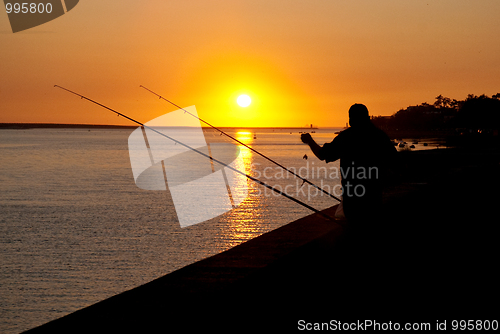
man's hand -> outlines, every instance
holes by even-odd
[[[315,142],[314,141],[312,137],[309,133],[303,133],[305,134],[301,134],[301,138],[302,142],[306,144],[310,144],[311,142]]]
[[[301,134],[301,139],[303,143],[308,144],[312,151],[315,155],[317,157],[321,160],[325,160],[326,159],[322,156],[321,147],[317,144],[309,133],[303,133],[305,134]]]

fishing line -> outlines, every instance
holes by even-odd
[[[282,191],[259,180],[228,165],[223,162],[208,155],[179,141],[140,122],[117,111],[82,95],[58,85],[53,86],[64,90],[78,96],[104,108],[137,124],[173,141],[211,160],[220,164],[225,167],[230,169],[265,187],[291,200],[300,205],[301,205],[314,212],[317,213],[327,219],[333,221],[335,220],[331,217],[301,201],[288,195]]]
[[[140,87],[146,90],[162,99],[167,102],[180,109],[204,123],[214,129],[240,144],[249,149],[253,152],[257,154],[280,167],[286,171],[299,178],[303,181],[302,184],[307,183],[340,202],[342,201],[335,196],[306,179],[292,171],[270,158],[261,153],[249,146],[228,134],[220,129],[212,125],[204,120],[193,114],[181,107],[171,101],[156,93],[149,89],[144,86],[140,85]]]

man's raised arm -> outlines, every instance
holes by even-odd
[[[306,133],[301,135],[301,139],[303,143],[308,144],[312,151],[318,159],[322,160],[326,160],[325,159],[321,153],[321,149],[322,147],[316,143],[309,133]]]

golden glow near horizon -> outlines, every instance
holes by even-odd
[[[390,115],[405,107],[425,102],[432,103],[439,94],[456,99],[465,99],[468,94],[496,94],[500,85],[500,43],[496,43],[500,0],[473,2],[462,0],[445,0],[429,2],[388,0],[374,1],[304,1],[224,0],[213,2],[198,0],[182,2],[152,0],[145,2],[115,1],[84,1],[64,16],[37,27],[13,35],[5,12],[0,12],[0,35],[2,74],[0,80],[0,122],[76,123],[133,125],[129,121],[64,91],[53,88],[54,83],[66,87],[143,122],[175,109],[138,87],[144,85],[183,107],[196,105],[200,117],[217,126],[253,127],[258,126],[300,126],[313,123],[321,127],[346,125],[348,107],[354,103],[365,103],[372,115]],[[242,93],[251,96],[252,103],[244,109],[234,102]]]

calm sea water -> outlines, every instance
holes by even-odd
[[[164,191],[148,191],[140,189],[134,183],[128,151],[128,137],[132,131],[128,129],[32,129],[28,130],[0,130],[0,250],[1,258],[0,281],[0,333],[17,333],[42,324],[121,292],[145,283],[194,262],[223,251],[310,213],[311,211],[248,180],[249,196],[237,208],[208,221],[184,228],[179,227],[174,207]],[[230,134],[285,166],[296,170],[316,184],[332,188],[340,183],[331,172],[338,164],[325,164],[314,157],[300,141],[299,130],[279,129],[260,130],[250,129],[230,129]],[[336,204],[336,201],[282,171],[274,165],[241,146],[246,172],[276,187],[318,209],[323,209]],[[332,140],[339,129],[319,129],[313,136],[321,144]],[[210,143],[225,141],[224,137],[212,130],[204,130],[206,139]],[[310,159],[302,159],[306,153]]]
[[[18,333],[152,280],[194,262],[225,250],[312,212],[255,184],[248,183],[249,195],[239,207],[214,219],[186,228],[180,228],[172,203],[167,201],[166,191],[148,191],[140,189],[134,183],[128,152],[127,140],[132,130],[78,129],[0,130],[0,213],[0,250],[1,254],[0,291],[0,333]],[[309,150],[300,142],[298,130],[253,130],[230,130],[232,135],[288,167],[301,167],[320,162],[312,157],[306,161],[301,157]],[[246,148],[242,148],[246,171],[254,176],[266,172],[260,178],[274,186],[301,185],[293,176],[276,175],[279,169]],[[307,192],[295,193],[294,187],[289,187],[289,193],[320,209],[335,205],[335,201],[325,196],[307,196]],[[223,137],[209,130],[205,130],[206,139],[210,142],[224,141]],[[317,130],[317,137],[325,136],[325,142],[334,137],[333,130]]]

